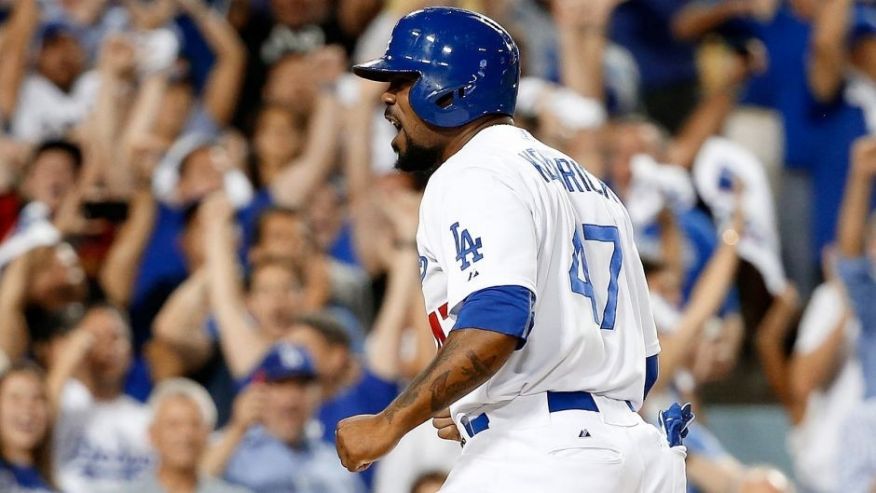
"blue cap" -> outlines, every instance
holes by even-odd
[[[61,36],[75,36],[76,32],[75,27],[69,23],[62,20],[52,20],[41,25],[38,34],[40,42],[44,43]]]
[[[870,5],[856,4],[853,8],[852,16],[850,20],[850,24],[848,36],[849,43],[853,44],[866,37],[872,36],[876,35],[876,7]]]
[[[279,343],[272,347],[251,374],[246,383],[261,382],[272,382],[295,378],[308,379],[315,379],[317,374],[310,354],[302,347],[287,343]]]

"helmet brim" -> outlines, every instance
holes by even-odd
[[[389,82],[399,77],[412,76],[418,76],[419,72],[406,68],[402,68],[392,64],[384,58],[379,58],[360,64],[354,65],[352,69],[354,74],[362,78],[379,82]]]

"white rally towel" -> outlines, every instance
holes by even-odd
[[[700,196],[713,212],[716,222],[720,225],[729,221],[735,206],[733,183],[737,179],[743,187],[742,207],[745,224],[745,230],[738,247],[739,255],[758,269],[768,290],[774,295],[780,294],[786,287],[787,279],[781,262],[779,238],[776,223],[773,198],[762,163],[749,151],[731,140],[720,137],[711,137],[704,144],[697,155],[693,167],[694,184]]]
[[[696,199],[694,188],[688,173],[684,168],[676,165],[659,164],[650,155],[638,154],[631,158],[630,162],[632,177],[630,188],[625,198],[625,203],[633,223],[638,229],[653,223],[664,206],[676,211],[689,209],[695,205]]]
[[[180,137],[171,147],[164,156],[153,174],[152,185],[153,192],[159,201],[170,204],[175,203],[176,186],[179,180],[179,171],[183,161],[191,154],[197,150],[206,147],[212,147],[216,145],[216,141],[211,137],[203,134],[191,133]],[[252,200],[254,193],[251,185],[247,177],[241,170],[234,168],[226,171],[223,176],[224,190],[234,208],[238,210],[245,208]]]
[[[524,77],[520,81],[516,108],[516,112],[529,116],[537,116],[541,110],[545,110],[556,116],[565,128],[571,130],[580,130],[593,129],[602,125],[606,120],[606,113],[601,103],[595,99],[584,97],[569,89],[535,77]]]
[[[49,208],[41,202],[32,202],[23,208],[20,213],[14,229],[0,244],[0,270],[20,256],[37,247],[53,245],[61,241],[61,234],[52,223],[49,216]]]
[[[860,108],[863,113],[867,129],[871,134],[876,133],[876,83],[866,75],[850,68],[847,74],[847,82],[844,95],[847,102]]]

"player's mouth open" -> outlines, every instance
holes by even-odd
[[[385,119],[391,123],[395,128],[398,131],[400,131],[402,127],[400,122],[393,115],[386,113],[385,114]]]

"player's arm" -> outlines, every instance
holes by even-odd
[[[371,462],[358,457],[380,457],[393,447],[408,432],[483,384],[501,368],[518,345],[518,338],[492,331],[473,329],[453,330],[434,360],[386,410],[376,416],[361,416],[342,421],[338,428],[338,448],[342,464],[351,471],[363,470]]]
[[[535,225],[530,205],[502,177],[491,171],[474,168],[454,174],[453,187],[446,188],[439,201],[424,199],[421,212],[424,223],[421,238],[426,240],[446,274],[449,312],[456,314],[456,323],[433,361],[415,378],[407,389],[380,414],[353,418],[340,422],[337,431],[337,447],[342,463],[352,471],[360,470],[392,449],[402,436],[480,386],[498,372],[516,349],[523,347],[533,323],[532,319],[538,250]],[[430,208],[440,203],[440,211]],[[434,185],[441,191],[444,183]]]

